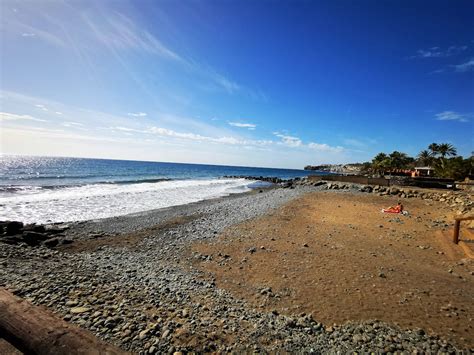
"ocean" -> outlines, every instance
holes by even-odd
[[[243,179],[230,179],[223,176],[257,176],[287,178],[303,177],[317,172],[300,170],[261,168],[135,161],[98,159],[18,156],[0,156],[0,220],[16,220],[28,223],[45,223],[89,220],[117,216],[190,203],[248,191],[262,186],[261,182]]]

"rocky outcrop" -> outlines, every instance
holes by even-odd
[[[64,224],[43,225],[31,224],[24,225],[22,222],[16,221],[0,221],[0,242],[8,244],[18,244],[23,243],[29,246],[34,247],[42,245],[51,248],[64,244],[68,244],[72,242],[71,240],[67,239],[63,233],[70,227]]]

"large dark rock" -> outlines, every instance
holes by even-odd
[[[50,248],[53,248],[59,244],[60,240],[59,238],[51,238],[46,240],[42,243],[46,246]]]
[[[14,245],[19,243],[23,241],[21,235],[15,235],[11,236],[0,236],[0,242],[2,242],[8,244],[12,244]]]
[[[58,234],[62,233],[68,229],[70,228],[67,226],[63,226],[47,225],[46,228],[45,232],[49,234]]]
[[[327,182],[325,181],[317,181],[313,183],[313,186],[319,186],[327,184]]]
[[[40,233],[28,231],[27,231],[23,233],[23,239],[28,245],[32,246],[36,246],[40,244],[44,240],[48,239],[48,235]]]
[[[23,230],[26,231],[31,231],[39,233],[43,233],[47,230],[46,229],[43,225],[38,225],[34,223],[33,224],[29,224],[24,226]]]
[[[22,222],[16,221],[5,221],[7,222],[3,222],[3,227],[4,231],[7,236],[11,236],[13,235],[20,234],[24,226]]]

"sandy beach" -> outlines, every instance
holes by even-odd
[[[66,234],[74,243],[54,248],[2,244],[0,248],[0,286],[37,305],[45,306],[60,317],[92,332],[102,339],[130,352],[147,353],[254,351],[326,352],[331,351],[401,351],[453,352],[474,347],[473,328],[474,264],[459,247],[452,245],[444,233],[451,229],[452,211],[442,202],[418,198],[402,199],[409,216],[381,214],[380,209],[398,202],[396,196],[361,193],[358,186],[336,191],[326,190],[326,186],[298,186],[292,189],[275,188],[126,216],[70,224]]]

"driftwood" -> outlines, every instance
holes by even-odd
[[[36,306],[12,294],[4,289],[0,289],[0,339],[2,337],[19,350],[27,354],[53,354],[57,355],[66,354],[108,354],[113,355],[126,353],[115,346],[105,343],[91,333],[76,326],[68,323],[52,314],[45,308]]]

